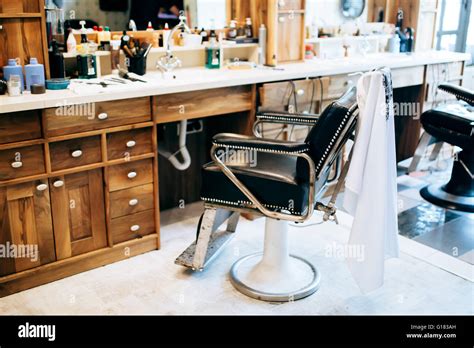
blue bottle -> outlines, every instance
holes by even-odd
[[[26,90],[30,90],[31,85],[34,84],[45,85],[45,76],[44,67],[42,64],[38,64],[37,58],[31,58],[30,60],[30,64],[29,64],[25,66],[26,86]]]
[[[16,75],[20,76],[21,85],[21,89],[22,93],[24,89],[24,84],[23,71],[22,66],[17,64],[15,59],[9,59],[8,61],[8,65],[3,67],[4,80],[9,81],[11,75]]]

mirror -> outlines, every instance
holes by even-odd
[[[366,1],[364,0],[341,0],[341,5],[342,13],[345,18],[354,19],[360,17],[363,13],[366,5]]]
[[[146,30],[149,21],[151,21],[154,29],[162,29],[167,22],[171,28],[178,23],[178,14],[180,9],[186,11],[190,27],[209,28],[221,29],[227,25],[228,19],[228,15],[227,11],[231,0],[225,0],[114,0],[46,0],[49,7],[61,7],[64,11],[64,18],[72,22],[73,27],[79,29],[79,21],[83,19],[87,20],[87,26],[91,27],[94,25],[103,26],[107,26],[113,31],[121,31],[128,28],[129,19],[135,20],[138,30]]]

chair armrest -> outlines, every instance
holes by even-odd
[[[438,88],[443,91],[453,95],[459,100],[465,101],[466,102],[472,106],[474,106],[474,93],[466,88],[456,85],[447,83],[445,84],[441,84]]]
[[[309,149],[308,145],[304,143],[289,142],[285,141],[264,139],[260,138],[241,135],[226,133],[215,135],[213,141],[214,145],[225,147],[230,147],[236,149],[245,149],[263,152],[268,152],[286,154],[295,154],[306,153]]]
[[[314,126],[318,121],[320,115],[314,114],[309,114],[293,113],[274,111],[265,111],[263,112],[259,112],[256,116],[257,122],[264,123],[273,123],[295,125],[299,125]]]

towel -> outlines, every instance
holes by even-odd
[[[386,259],[399,256],[398,238],[397,199],[395,136],[393,98],[393,89],[390,69],[381,69],[363,75],[358,82],[357,100],[360,114],[353,151],[352,160],[345,184],[344,207],[354,218],[353,224],[348,244],[349,250],[359,250],[363,255],[351,255],[345,258],[354,278],[362,291],[366,293],[375,290],[383,285],[384,277],[384,264]]]

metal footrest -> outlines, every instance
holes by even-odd
[[[216,232],[211,235],[206,256],[203,263],[201,268],[197,269],[193,266],[194,257],[196,251],[197,241],[193,242],[175,261],[175,264],[186,267],[191,269],[196,270],[202,271],[208,264],[212,262],[215,257],[222,251],[227,243],[234,237],[235,233],[226,231],[222,231],[220,232]]]

